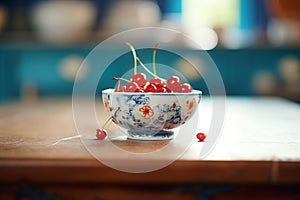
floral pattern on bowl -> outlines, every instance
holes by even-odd
[[[104,105],[109,114],[113,118],[113,122],[123,128],[127,129],[128,137],[132,139],[153,140],[169,139],[173,138],[173,131],[170,129],[176,128],[184,124],[187,120],[191,118],[197,108],[201,98],[202,92],[197,89],[190,93],[140,93],[116,92],[112,89],[107,89],[102,91],[102,97]]]

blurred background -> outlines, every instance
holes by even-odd
[[[84,58],[97,44],[113,34],[132,28],[150,26],[171,28],[183,32],[199,43],[210,55],[220,70],[226,89],[227,95],[260,96],[280,96],[300,103],[300,1],[293,0],[149,0],[16,0],[0,0],[0,102],[17,101],[34,101],[40,98],[49,97],[70,97],[76,73]],[[170,56],[166,56],[159,61],[165,63],[179,70],[186,72],[185,76],[189,79],[192,85],[203,85],[203,81],[200,76],[195,76],[188,63]],[[180,48],[190,52],[190,59],[197,63],[201,63],[195,53],[196,49],[173,38],[167,38],[161,35],[161,40],[168,40],[176,48]],[[113,77],[115,71],[111,70],[109,77]],[[206,72],[204,65],[202,74]]]

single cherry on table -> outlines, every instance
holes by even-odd
[[[199,141],[199,142],[203,142],[205,140],[206,136],[207,135],[201,132],[199,132],[199,134],[198,132],[196,136]]]
[[[106,138],[107,134],[107,131],[104,129],[98,129],[100,128],[96,129],[96,136],[98,140],[102,140]]]

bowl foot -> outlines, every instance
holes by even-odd
[[[139,140],[169,140],[174,138],[174,131],[168,130],[161,130],[155,133],[145,133],[137,132],[129,130],[128,133],[128,139]]]

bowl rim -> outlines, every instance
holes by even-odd
[[[159,96],[180,96],[197,95],[202,95],[202,91],[201,90],[197,90],[193,89],[192,92],[186,93],[180,93],[176,92],[168,93],[162,93],[148,92],[144,93],[134,92],[115,92],[114,89],[110,88],[106,89],[104,89],[102,90],[102,94],[115,94],[132,95],[145,95],[152,96],[150,95]]]

